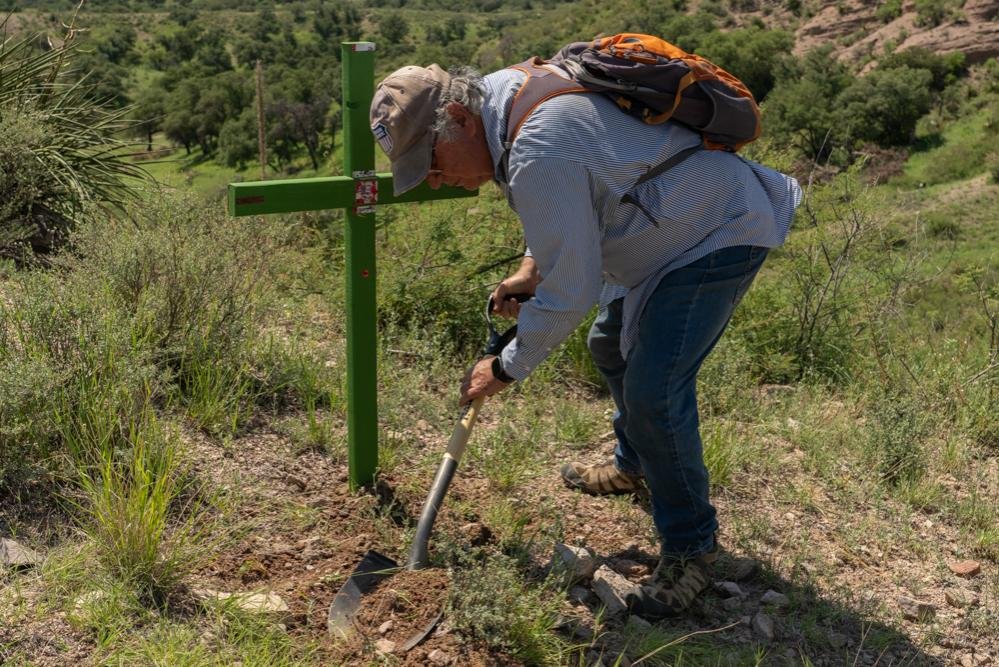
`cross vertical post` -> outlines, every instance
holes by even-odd
[[[227,203],[230,216],[250,216],[345,208],[347,339],[347,410],[349,483],[354,490],[373,481],[378,464],[377,388],[377,333],[374,206],[473,197],[478,191],[446,186],[434,190],[424,183],[398,196],[394,195],[391,173],[375,173],[374,138],[369,127],[369,109],[374,91],[374,44],[370,42],[341,43],[343,75],[343,162],[345,175],[281,180],[229,183]]]
[[[375,266],[375,224],[374,205],[377,195],[377,183],[374,171],[374,139],[369,127],[369,105],[373,95],[374,67],[374,44],[370,42],[342,43],[344,128],[343,161],[344,173],[355,180],[355,206],[346,210],[345,244],[346,248],[347,357],[348,404],[347,409],[349,482],[352,489],[372,482],[378,464],[377,395],[376,273]],[[371,197],[373,187],[375,198]]]

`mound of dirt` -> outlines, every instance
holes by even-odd
[[[446,571],[439,569],[425,569],[416,571],[402,571],[382,581],[376,589],[364,596],[361,608],[355,618],[358,633],[369,639],[384,639],[398,647],[404,645],[411,637],[423,631],[442,611],[446,602],[451,579]]]

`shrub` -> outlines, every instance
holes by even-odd
[[[960,5],[964,4],[962,0],[915,0],[914,4],[917,13],[916,24],[925,27],[931,27],[939,25],[948,20],[954,20],[959,14]]]
[[[197,543],[205,515],[196,501],[182,501],[185,490],[176,457],[178,445],[147,408],[127,425],[126,450],[122,452],[93,442],[98,458],[80,468],[80,480],[84,495],[82,527],[95,545],[98,561],[116,579],[125,583],[147,604],[163,605],[184,575],[194,569],[204,546]]]
[[[76,279],[47,272],[15,274],[0,309],[0,485],[31,479],[24,472],[42,465],[72,480],[72,464],[94,459],[93,442],[123,448],[121,425],[133,421],[148,397],[157,395],[158,379],[146,343],[148,330],[110,306],[111,298],[105,289],[84,290]]]
[[[928,70],[900,66],[889,71],[877,70],[856,81],[842,93],[838,101],[851,141],[870,141],[882,146],[898,146],[910,143],[914,135],[917,121],[929,111],[932,100],[930,86],[933,76]]]
[[[888,23],[898,18],[902,12],[902,0],[885,0],[878,5],[876,12],[876,16],[880,22]]]
[[[505,651],[528,664],[554,664],[559,653],[559,642],[551,631],[558,619],[559,598],[547,595],[545,587],[535,588],[524,583],[524,577],[514,560],[498,554],[480,563],[468,563],[466,567],[455,570],[455,579],[449,604],[448,616],[456,628],[482,640],[492,647]]]
[[[163,196],[135,211],[132,219],[110,218],[103,223],[84,227],[74,241],[75,254],[62,260],[61,265],[92,284],[106,284],[114,301],[132,318],[147,325],[150,335],[150,346],[161,369],[170,375],[175,391],[197,422],[212,432],[232,431],[247,419],[257,383],[248,360],[259,330],[259,320],[270,310],[275,284],[281,279],[278,271],[294,265],[283,245],[283,231],[279,220],[260,220],[250,223],[228,217],[217,205],[206,205],[196,199],[180,196]]]
[[[875,399],[869,410],[868,432],[871,449],[883,478],[891,484],[907,483],[911,484],[919,481],[925,473],[927,462],[926,455],[921,442],[926,429],[924,408],[917,398],[903,389],[887,387],[881,396]]]
[[[136,179],[146,178],[145,172],[127,159],[123,150],[127,145],[115,137],[127,128],[126,111],[108,109],[95,100],[90,90],[68,66],[73,60],[75,48],[71,38],[63,45],[47,51],[36,49],[34,35],[21,38],[3,36],[0,40],[0,207],[0,256],[22,256],[27,246],[39,251],[47,251],[65,239],[69,229],[81,220],[92,202],[121,206],[136,194]]]
[[[924,48],[914,47],[901,52],[892,53],[879,62],[878,69],[889,70],[904,67],[912,69],[922,69],[930,72],[932,76],[931,89],[936,92],[941,92],[953,83],[967,72],[965,55],[960,52],[955,52],[944,55],[938,55]]]

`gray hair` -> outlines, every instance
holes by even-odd
[[[448,70],[451,79],[449,88],[443,92],[441,99],[435,113],[435,121],[431,130],[446,141],[454,140],[456,126],[445,108],[451,102],[456,102],[462,105],[474,115],[480,116],[484,97],[484,83],[482,75],[476,70],[470,67],[457,67]]]

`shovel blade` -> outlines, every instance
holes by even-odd
[[[360,607],[361,597],[382,580],[396,573],[401,568],[395,561],[373,550],[367,552],[335,597],[330,605],[328,617],[328,632],[335,637],[347,638],[353,630],[353,619]]]

